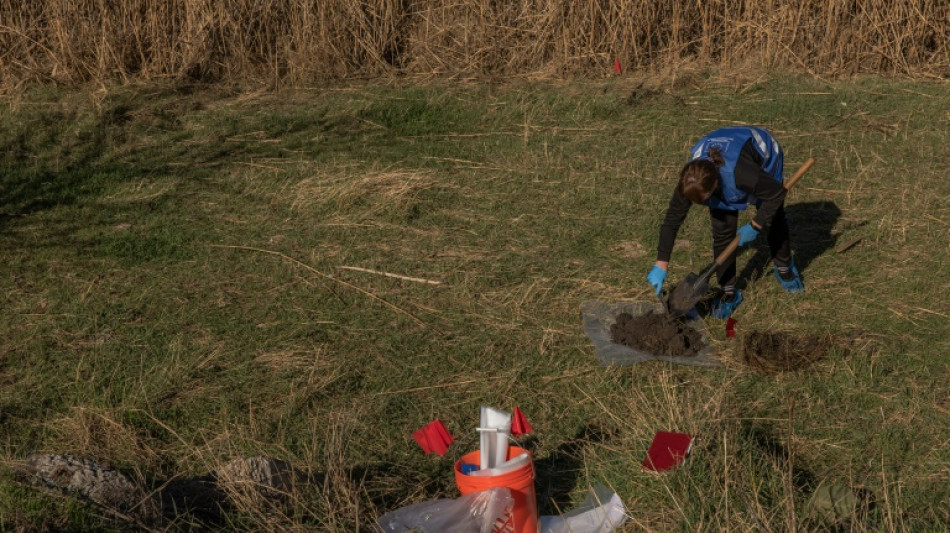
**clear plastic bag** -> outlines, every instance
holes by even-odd
[[[377,521],[383,533],[491,533],[498,530],[512,518],[514,499],[509,488],[499,487],[466,495],[456,499],[441,499],[410,505],[385,514]]]
[[[539,521],[540,527],[540,533],[610,533],[625,523],[628,517],[624,505],[617,494],[602,485],[598,484],[578,507],[570,512],[560,516],[541,516]]]
[[[706,367],[721,366],[713,349],[707,344],[696,355],[675,357],[652,354],[613,342],[609,328],[615,323],[618,315],[626,313],[636,316],[651,312],[658,313],[666,313],[661,303],[639,302],[625,302],[583,301],[581,308],[583,331],[593,341],[596,354],[603,366],[628,365],[651,360]],[[706,340],[706,332],[700,319],[691,317],[686,320],[686,324],[700,333]]]

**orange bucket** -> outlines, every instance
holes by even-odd
[[[472,493],[486,490],[497,487],[505,487],[510,489],[514,500],[514,507],[512,513],[513,529],[501,529],[506,533],[538,533],[538,515],[534,477],[534,466],[529,454],[529,459],[523,466],[508,473],[492,476],[474,476],[462,473],[461,468],[462,463],[478,465],[480,461],[480,452],[476,450],[463,456],[454,466],[456,485],[463,496]],[[528,451],[518,447],[510,446],[505,460],[510,460]]]

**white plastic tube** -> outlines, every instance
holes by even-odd
[[[480,426],[476,429],[480,432],[480,469],[492,468],[503,463],[507,460],[508,446],[508,437],[510,433],[511,421],[511,414],[488,406],[481,406]]]

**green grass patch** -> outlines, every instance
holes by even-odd
[[[380,514],[411,503],[456,495],[451,466],[454,459],[477,447],[478,406],[520,407],[532,422],[540,510],[544,515],[571,509],[594,483],[606,483],[620,494],[633,517],[627,530],[784,530],[806,523],[805,502],[821,483],[836,482],[869,489],[877,504],[852,527],[858,530],[947,529],[950,401],[947,396],[949,213],[948,93],[944,84],[866,78],[832,83],[777,75],[760,79],[702,78],[666,83],[625,78],[570,84],[359,86],[260,95],[214,88],[144,87],[26,92],[0,107],[0,306],[0,424],[9,467],[0,479],[0,531],[28,527],[94,531],[124,523],[87,503],[42,491],[9,474],[16,461],[36,452],[73,454],[112,464],[152,489],[205,474],[238,456],[267,455],[290,461],[309,476],[280,514],[248,504],[229,507],[216,517],[186,511],[170,528],[211,527],[236,530],[300,527],[336,531],[367,530]],[[769,330],[864,339],[859,350],[837,351],[802,371],[764,376],[743,367],[719,320],[705,323],[726,365],[708,370],[657,363],[602,368],[580,326],[582,300],[653,299],[644,278],[654,258],[658,226],[689,146],[708,130],[745,121],[769,127],[784,146],[788,173],[812,156],[818,161],[787,201],[794,249],[808,291],[792,298],[773,283],[766,249],[747,250],[739,259],[746,299],[737,314],[739,331]],[[689,466],[662,478],[641,473],[639,464],[656,430],[681,430],[698,436]],[[680,232],[670,274],[674,281],[709,263],[710,239],[706,214],[696,208]],[[446,457],[423,456],[410,434],[435,417],[443,420],[457,440]],[[842,253],[835,248],[859,236],[861,243]]]

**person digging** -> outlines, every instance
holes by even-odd
[[[784,208],[786,190],[783,186],[783,152],[781,146],[767,130],[752,126],[739,126],[718,129],[704,136],[692,147],[690,159],[682,169],[660,229],[656,261],[646,279],[659,296],[665,280],[676,236],[693,203],[709,207],[714,256],[721,254],[738,234],[740,247],[755,241],[761,232],[765,231],[774,265],[774,276],[788,293],[800,293],[805,289],[792,257],[788,224]],[[744,298],[736,286],[736,263],[734,254],[715,269],[721,289],[713,301],[711,315],[720,319],[728,318]],[[750,222],[737,228],[739,211],[745,210],[750,203],[756,206],[756,213]]]

